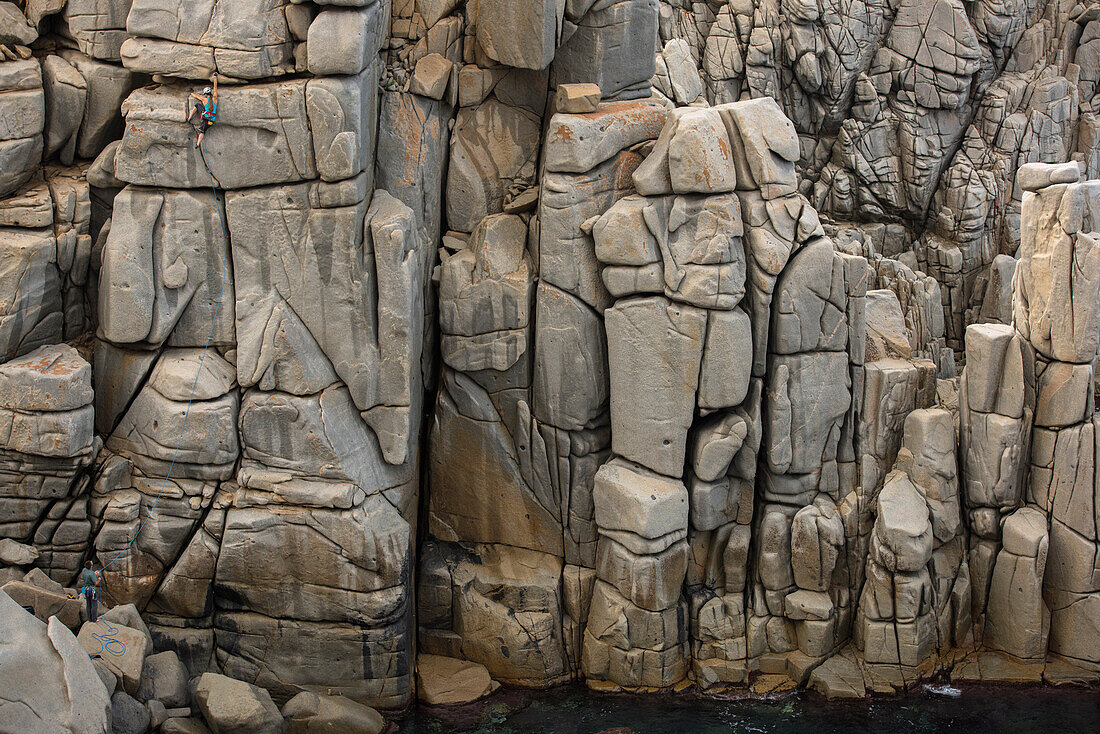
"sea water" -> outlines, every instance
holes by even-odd
[[[1033,687],[940,685],[923,687],[902,696],[871,698],[859,701],[829,702],[814,694],[799,692],[774,700],[680,694],[637,696],[595,693],[576,685],[538,692],[504,690],[480,702],[450,709],[419,707],[400,724],[401,734],[439,734],[462,731],[489,734],[600,734],[709,734],[747,733],[758,734],[852,734],[962,732],[969,734],[1100,734],[1100,689]]]

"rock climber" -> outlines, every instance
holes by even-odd
[[[85,598],[87,615],[88,621],[93,622],[98,621],[98,587],[100,584],[100,574],[93,570],[93,562],[89,559],[81,571],[80,575],[81,591]]]
[[[202,94],[198,94],[193,92],[189,95],[189,99],[193,98],[195,101],[186,119],[190,121],[197,111],[199,115],[200,127],[195,145],[196,149],[201,147],[206,131],[216,122],[218,102],[217,98],[218,86],[218,76],[215,71],[212,78],[213,87],[204,87]]]

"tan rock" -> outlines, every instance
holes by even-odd
[[[382,716],[372,708],[340,696],[326,696],[307,691],[303,691],[286,703],[281,710],[287,723],[286,734],[314,734],[322,732],[339,732],[349,734],[379,734],[385,727],[385,722]]]
[[[416,64],[410,84],[409,90],[413,93],[436,100],[442,99],[445,93],[450,79],[453,66],[452,62],[437,53],[431,53],[421,58]]]
[[[862,698],[867,694],[862,673],[858,664],[850,654],[841,653],[830,658],[812,671],[809,678],[809,687],[831,700],[850,698]]]
[[[1026,663],[1006,654],[995,652],[976,652],[956,664],[951,673],[951,682],[1018,683],[1038,683],[1041,679],[1043,671],[1043,663]]]
[[[33,609],[35,617],[45,622],[52,616],[56,616],[64,624],[72,630],[80,624],[83,600],[69,597],[59,586],[57,590],[45,589],[25,581],[13,580],[0,587],[0,592],[5,593],[21,606]]]
[[[429,705],[445,705],[467,703],[493,693],[500,685],[491,678],[486,668],[478,663],[435,655],[419,654],[417,658],[418,686],[418,699]]]
[[[140,685],[141,675],[146,655],[151,651],[149,641],[141,631],[128,627],[101,620],[95,623],[89,622],[84,624],[77,636],[77,641],[88,654],[101,660],[121,681],[127,693],[135,696]]]
[[[590,113],[596,111],[601,98],[601,90],[597,84],[587,83],[577,83],[575,84],[562,84],[558,86],[556,91],[555,106],[558,112],[574,114]]]

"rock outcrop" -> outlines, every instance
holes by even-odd
[[[381,729],[373,709],[477,699],[503,684],[538,687],[579,680],[601,690],[729,689],[768,675],[766,688],[805,684],[831,698],[900,690],[938,674],[971,681],[1100,678],[1100,433],[1095,400],[1100,324],[1100,6],[1095,2],[1002,3],[919,0],[864,4],[655,0],[115,0],[0,3],[0,588],[52,625],[79,629],[83,605],[65,589],[93,559],[127,655],[101,660],[109,695],[95,705],[125,730],[188,730],[192,694],[209,724],[243,730]],[[217,80],[217,116],[199,146],[195,102]],[[0,623],[31,626],[10,603]],[[103,631],[85,625],[80,643],[93,648]],[[55,716],[78,718],[57,695]]]

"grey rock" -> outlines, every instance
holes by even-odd
[[[111,230],[103,250],[99,289],[101,336],[118,344],[161,345],[170,339],[177,346],[204,346],[209,337],[213,344],[232,344],[234,305],[234,280],[228,259],[228,246],[222,233],[223,208],[212,192],[163,190],[128,187],[116,196]]]
[[[633,553],[623,545],[604,536],[598,543],[596,568],[600,578],[614,586],[623,596],[642,609],[653,611],[660,611],[674,606],[679,598],[687,568],[688,550],[686,541],[680,540],[661,552],[641,555]]]
[[[905,475],[893,474],[879,493],[878,511],[873,538],[872,553],[875,561],[890,571],[913,572],[920,571],[931,557],[932,543],[932,530],[927,506],[919,491]]]
[[[155,731],[168,719],[167,710],[161,702],[155,699],[152,699],[146,702],[146,707],[149,717],[149,726]]]
[[[549,171],[573,173],[585,173],[639,142],[658,137],[670,112],[667,105],[657,100],[646,99],[626,102],[604,102],[591,112],[583,114],[567,114],[563,109],[550,120],[550,132],[543,144],[542,153]],[[560,85],[559,89],[582,85]]]
[[[315,393],[333,383],[338,375],[347,385],[355,404],[374,427],[389,462],[401,464],[411,437],[407,425],[390,430],[370,411],[384,404],[407,409],[417,390],[423,323],[423,251],[411,210],[384,192],[377,192],[368,208],[363,200],[343,206],[325,206],[323,184],[303,185],[291,189],[248,192],[229,198],[228,211],[231,232],[237,232],[234,254],[238,296],[238,321],[255,336],[240,343],[236,362],[240,384],[301,394]],[[293,220],[285,220],[275,244],[286,254],[287,269],[271,269],[266,262],[273,243],[254,222],[284,220],[272,204],[279,196],[291,198],[300,208]],[[308,294],[322,290],[340,291],[345,302],[359,304],[354,310],[332,310]],[[319,249],[322,231],[340,232],[350,247]],[[374,314],[367,329],[357,314]],[[362,253],[374,253],[373,261],[364,261]]]
[[[636,534],[646,538],[655,539],[687,528],[688,504],[687,490],[681,482],[660,475],[621,459],[616,459],[601,467],[596,476],[593,491],[596,521],[601,529],[620,530]]]
[[[398,486],[412,477],[408,466],[392,466],[385,461],[378,440],[362,418],[346,387],[335,385],[314,395],[299,397],[280,392],[247,391],[242,401],[240,413],[240,434],[243,451],[238,480],[243,486],[268,494],[271,500],[314,506],[348,508],[360,503],[365,496]]]
[[[0,63],[0,107],[5,111],[5,121],[0,130],[0,196],[6,196],[14,192],[29,179],[41,158],[43,150],[43,133],[45,125],[45,107],[41,69],[36,60],[20,60]]]
[[[683,39],[673,39],[666,43],[660,55],[660,63],[663,63],[664,69],[658,68],[658,76],[663,71],[668,79],[671,94],[666,95],[674,98],[679,105],[688,105],[696,101],[703,94],[703,82],[691,54],[689,44]]]
[[[126,24],[133,0],[125,0],[115,3],[104,3],[99,0],[75,0],[67,3],[60,16],[62,34],[72,39],[82,53],[96,59],[116,62],[120,60],[120,48],[127,37]]]
[[[423,57],[417,62],[410,86],[410,92],[432,99],[441,100],[452,77],[453,64],[441,55],[433,53]]]
[[[1004,651],[1022,660],[1043,659],[1050,627],[1050,612],[1042,596],[1043,579],[1048,555],[1047,519],[1036,508],[1024,507],[1005,518],[1003,530],[1004,545],[997,557],[989,591],[984,641],[988,647]]]
[[[407,599],[410,527],[390,504],[377,494],[352,510],[307,509],[289,515],[256,506],[232,510],[227,515],[216,579],[219,592],[246,601],[248,608],[267,615],[315,622],[344,623],[377,626],[400,617]],[[284,568],[297,570],[296,580],[300,584],[310,583],[316,591],[310,594],[284,594],[277,589]],[[341,559],[328,571],[309,567],[308,560],[334,545],[340,548]]]
[[[210,730],[198,719],[178,717],[174,717],[166,720],[161,726],[161,730],[162,734],[209,734]]]
[[[290,71],[290,33],[281,6],[262,0],[243,0],[214,11],[214,3],[203,0],[203,5],[186,11],[163,0],[133,0],[126,21],[126,30],[132,36],[120,46],[121,59],[128,68],[143,72],[169,74],[186,78],[206,78],[215,71],[232,78],[249,79],[269,77]]]
[[[536,292],[533,381],[533,413],[538,420],[568,430],[579,430],[597,421],[606,410],[609,386],[604,328],[600,317],[580,300],[547,284],[540,284]]]
[[[128,183],[179,188],[206,187],[212,184],[203,155],[219,188],[235,189],[321,178],[334,181],[350,178],[366,168],[367,151],[372,151],[376,118],[374,89],[379,69],[376,62],[357,77],[332,77],[310,80],[228,87],[219,90],[219,120],[204,143],[204,152],[194,148],[195,130],[185,121],[187,88],[163,87],[136,90],[122,106],[128,124],[115,158],[115,176]]]
[[[244,734],[266,734],[270,732],[279,734],[285,730],[282,717],[267,691],[251,684],[213,673],[204,673],[195,688],[195,699],[205,719],[213,728],[214,732],[235,731]]]
[[[136,85],[135,75],[127,69],[91,58],[75,50],[60,52],[61,57],[75,68],[83,78],[87,91],[79,130],[77,135],[76,154],[79,158],[94,158],[112,142],[121,138],[123,131],[121,105]]]
[[[351,734],[379,734],[385,727],[385,722],[380,714],[371,708],[339,696],[323,696],[304,690],[282,706],[282,715],[287,721],[286,734],[305,734],[309,732],[330,730],[347,732]]]
[[[27,566],[32,564],[39,558],[39,552],[32,546],[25,545],[17,542],[9,538],[2,538],[0,541],[0,563],[17,566]]]
[[[68,731],[77,734],[106,734],[110,729],[110,698],[92,663],[69,630],[55,618],[47,624],[36,619],[5,594],[0,593],[0,624],[4,638],[14,643],[4,646],[0,653],[5,673],[3,701],[0,705],[0,718],[14,730],[29,732]]]
[[[448,161],[449,130],[447,124],[449,109],[446,105],[406,93],[382,92],[376,156],[376,186],[402,201],[412,210],[419,223],[426,231],[429,243],[436,243],[440,240],[443,209],[444,171]]]
[[[6,408],[23,411],[44,411],[55,412],[75,410],[92,403],[91,367],[75,349],[65,344],[43,347],[23,356],[0,365],[0,405]]]
[[[366,8],[327,7],[317,14],[309,25],[307,40],[307,67],[313,75],[356,75],[371,63],[387,36],[385,16],[389,8],[389,2],[366,3]]]
[[[56,156],[67,165],[72,164],[78,141],[77,134],[81,126],[88,92],[86,79],[75,68],[60,56],[50,55],[42,61],[43,86],[46,108],[45,146],[44,157]]]
[[[169,650],[147,656],[144,662],[140,687],[137,695],[139,699],[150,703],[154,700],[159,701],[164,708],[186,707],[190,702],[187,671],[174,651]]]
[[[82,600],[68,598],[68,594],[58,586],[44,588],[40,585],[28,582],[25,577],[22,581],[17,580],[9,581],[0,588],[7,596],[21,606],[33,610],[33,615],[44,622],[55,616],[66,627],[76,629],[81,622]],[[31,571],[41,573],[37,568]]]
[[[19,7],[10,2],[1,2],[0,7],[0,44],[17,44],[27,46],[34,42],[38,36],[37,30],[28,20],[21,11]]]
[[[125,692],[132,695],[137,693],[140,683],[145,658],[151,650],[151,644],[146,631],[123,625],[117,618],[113,621],[102,617],[96,622],[87,621],[81,627],[76,640],[89,656],[97,657],[118,677]],[[147,716],[147,712],[140,703],[135,702]],[[110,641],[117,640],[117,644]]]
[[[674,134],[669,142],[668,159],[671,189],[677,193],[720,193],[734,191],[736,184],[736,174],[733,166],[732,155],[722,117],[713,108],[688,111],[678,118]]]
[[[534,181],[539,137],[539,120],[529,111],[506,105],[493,98],[473,108],[462,108],[457,114],[451,140],[451,151],[446,193],[447,219],[451,228],[469,233],[486,216],[503,211],[505,191],[517,181]]]
[[[752,346],[751,323],[747,314],[739,308],[728,311],[709,311],[707,333],[701,365],[697,402],[700,408],[710,410],[738,406],[748,394],[752,363]]]
[[[579,19],[572,34],[557,50],[551,72],[554,84],[589,82],[597,84],[605,98],[633,99],[648,96],[650,79],[655,72],[658,3],[654,0],[623,1],[596,4]]]
[[[686,452],[687,433],[692,421],[696,391],[705,335],[706,313],[701,309],[673,303],[664,298],[644,298],[620,302],[605,313],[610,374],[617,376],[611,385],[610,398],[613,449],[618,455],[669,476],[678,477],[682,474]],[[633,388],[637,385],[648,385],[654,388],[641,395]]]
[[[115,692],[111,698],[111,723],[116,734],[143,734],[149,729],[150,721],[149,711],[138,701],[123,691],[119,690]]]
[[[477,15],[473,18],[476,28],[476,40],[488,57],[505,65],[519,68],[540,69],[546,68],[554,58],[565,9],[565,0],[523,0],[519,3],[506,0],[484,0],[478,3]]]

